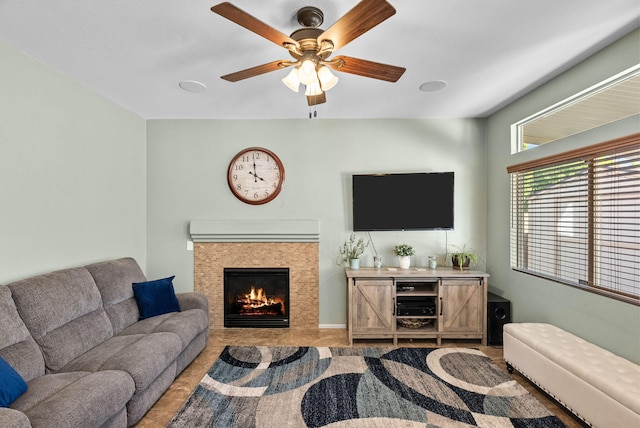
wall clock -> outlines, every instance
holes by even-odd
[[[258,147],[251,147],[243,150],[234,156],[229,165],[227,178],[229,187],[233,194],[244,203],[255,205],[268,203],[276,197],[281,191],[285,176],[284,168],[280,159],[272,152],[266,149]]]

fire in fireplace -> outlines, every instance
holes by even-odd
[[[289,327],[289,268],[224,268],[224,327],[262,327],[266,328],[279,327]]]

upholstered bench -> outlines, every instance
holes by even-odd
[[[596,427],[640,427],[640,366],[550,324],[534,323],[513,323],[504,325],[503,336],[504,342],[503,349],[505,361],[510,372],[515,369],[553,397],[568,409],[589,424]]]

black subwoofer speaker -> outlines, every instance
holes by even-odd
[[[511,321],[511,314],[510,301],[492,293],[488,293],[487,326],[487,341],[488,345],[494,345],[503,346],[503,326]]]

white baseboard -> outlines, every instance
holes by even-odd
[[[346,324],[321,324],[320,323],[319,328],[324,329],[345,329],[347,328]]]

